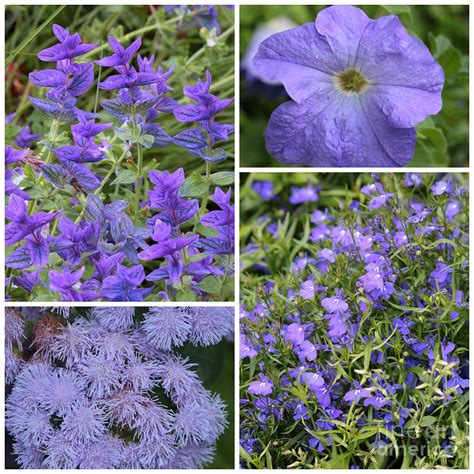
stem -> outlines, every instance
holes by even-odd
[[[59,123],[55,118],[51,124],[49,135],[49,142],[53,144],[56,139],[59,128]],[[31,202],[28,211],[30,216],[32,214],[36,208],[37,204],[37,198]],[[45,164],[49,164],[53,153],[50,147],[48,153],[45,160]],[[41,174],[38,181],[38,187],[40,187],[43,181],[43,177]],[[47,150],[46,145],[43,147],[42,154]]]

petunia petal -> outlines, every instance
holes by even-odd
[[[373,93],[377,95],[377,102],[394,127],[412,127],[430,115],[438,113],[442,106],[441,92],[444,84],[444,73],[440,65],[436,62],[428,48],[417,38],[410,36],[396,16],[386,16],[370,23],[367,27],[360,42],[356,63],[356,67],[368,78],[374,89]]]
[[[304,101],[315,94],[319,94],[324,83],[333,88],[333,72],[340,69],[340,65],[334,59],[333,53],[329,48],[323,37],[318,34],[313,23],[308,24],[272,35],[262,43],[253,61],[257,73],[269,81],[277,81],[282,83],[290,96],[297,102]]]
[[[337,61],[338,70],[341,71],[353,65],[357,54],[359,43],[364,32],[368,25],[373,21],[359,8],[347,5],[338,5],[323,9],[317,16],[315,22],[315,26],[318,33],[323,36],[330,48],[331,52],[334,56],[333,61]]]

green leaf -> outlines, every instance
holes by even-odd
[[[381,5],[381,7],[385,9],[388,13],[399,16],[399,17],[406,18],[411,24],[412,20],[411,10],[410,6],[404,5]]]
[[[428,37],[431,46],[434,51],[434,55],[442,67],[447,77],[456,75],[461,70],[462,55],[460,50],[454,47],[449,39],[442,35],[437,35],[436,37],[430,33]]]
[[[447,148],[447,140],[443,132],[439,128],[433,127],[428,127],[424,128],[417,128],[419,138],[429,140],[438,150],[442,152],[446,152]]]
[[[194,174],[187,178],[181,187],[180,192],[181,197],[202,197],[205,193],[209,191],[209,181],[205,177],[198,174]]]
[[[212,184],[218,186],[224,186],[231,185],[234,183],[235,177],[234,172],[225,171],[223,172],[218,172],[211,175],[210,178]]]
[[[373,340],[369,340],[364,350],[364,370],[367,371],[368,371],[370,363],[371,356],[373,344]]]
[[[197,285],[198,287],[199,288],[207,293],[219,293],[221,289],[221,282],[218,280],[213,276],[208,276],[210,277],[207,277],[203,280]]]
[[[419,426],[424,427],[430,426],[438,421],[436,417],[432,416],[425,416],[423,417],[422,417],[419,423]]]
[[[130,170],[126,169],[122,169],[119,173],[115,179],[111,182],[112,185],[117,184],[131,184],[135,182],[136,182],[137,178],[135,171]]]
[[[191,290],[181,290],[176,293],[176,297],[177,301],[184,302],[190,302],[195,301],[196,297],[196,294]]]

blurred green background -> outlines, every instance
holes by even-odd
[[[410,33],[420,38],[428,47],[445,72],[446,80],[443,92],[443,110],[436,116],[430,117],[417,126],[417,142],[414,159],[407,166],[453,166],[464,167],[469,165],[468,149],[469,85],[468,65],[469,43],[469,7],[465,5],[451,5],[383,6],[371,5],[361,7],[371,19],[390,14],[396,14]],[[241,166],[283,166],[278,161],[270,156],[265,149],[264,131],[273,109],[289,99],[282,87],[270,86],[255,81],[246,74],[245,68],[241,68],[240,159]],[[242,5],[240,9],[240,50],[243,57],[255,31],[259,26],[277,18],[286,18],[298,25],[314,21],[316,14],[327,6],[321,5]]]
[[[84,43],[98,43],[107,45],[102,53],[103,57],[112,53],[107,43],[107,36],[111,35],[120,40],[125,35],[132,35],[123,41],[125,47],[138,36],[142,36],[143,42],[139,52],[142,56],[155,55],[155,67],[160,64],[166,71],[172,64],[175,70],[167,84],[174,89],[166,95],[183,103],[183,87],[205,77],[205,72],[208,68],[214,77],[211,92],[221,98],[234,97],[234,12],[225,6],[217,6],[221,35],[213,41],[206,31],[201,31],[191,15],[186,15],[180,10],[165,11],[165,7],[157,5],[72,5],[68,6],[48,5],[7,5],[5,13],[5,33],[6,81],[5,114],[17,112],[14,123],[6,128],[7,143],[12,142],[12,136],[29,123],[34,133],[46,133],[50,127],[50,119],[32,108],[27,96],[42,97],[46,88],[34,86],[28,81],[28,74],[33,71],[54,67],[53,63],[46,63],[36,59],[37,52],[58,42],[52,32],[52,25],[56,23],[80,34]],[[167,146],[145,150],[145,160],[156,159],[162,169],[174,170],[184,166],[187,175],[192,171],[205,172],[205,161],[193,156],[185,150],[176,146]],[[188,128],[190,124],[180,123],[170,113],[160,113],[157,123],[172,136]],[[226,149],[229,158],[221,163],[213,163],[212,171],[233,170],[234,146],[233,137],[221,147]],[[88,111],[93,111],[96,99],[96,82],[80,100],[78,106]],[[231,105],[217,116],[217,122],[234,124],[234,109]],[[100,59],[101,51],[93,51],[78,58],[80,62]],[[101,68],[95,66],[95,80],[101,75],[101,80],[113,72],[113,68]],[[102,116],[100,121],[117,123],[117,121],[97,107]],[[115,92],[100,90],[99,100],[109,99]],[[206,6],[198,6],[197,10],[204,11]],[[144,29],[143,33],[135,34]]]

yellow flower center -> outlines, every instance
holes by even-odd
[[[348,94],[361,94],[366,91],[369,86],[369,82],[362,73],[353,68],[350,68],[335,74],[334,78],[334,82],[337,89],[342,92]]]

